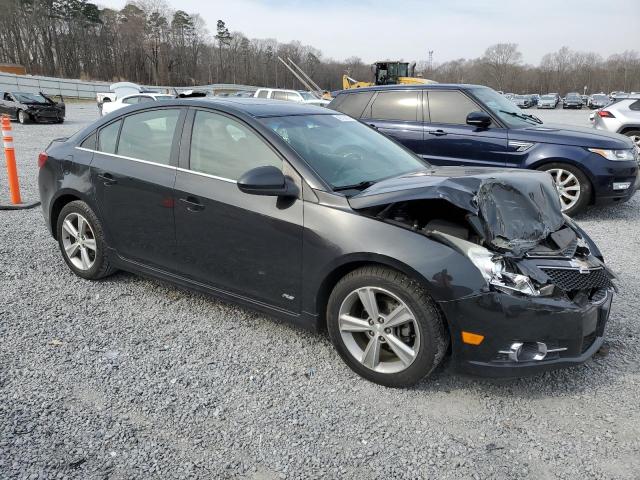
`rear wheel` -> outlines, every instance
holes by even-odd
[[[562,210],[565,214],[571,216],[583,210],[588,204],[590,200],[592,192],[592,187],[590,182],[584,173],[578,168],[568,164],[562,163],[548,163],[537,170],[546,171],[553,177],[558,194],[560,199]]]
[[[91,208],[85,203],[78,200],[69,203],[63,207],[58,217],[57,228],[57,236],[61,252],[66,262],[73,272],[82,278],[96,280],[112,274],[115,270],[111,265],[105,242],[101,223]]]
[[[411,385],[428,375],[439,365],[448,347],[449,337],[442,318],[427,292],[415,281],[397,271],[383,267],[364,267],[348,274],[336,285],[329,299],[327,311],[327,324],[330,337],[337,351],[348,366],[362,377],[379,384],[392,387],[402,387]]]
[[[640,148],[640,130],[631,130],[633,131],[628,131],[624,133],[627,136],[631,138],[631,139],[638,148]]]

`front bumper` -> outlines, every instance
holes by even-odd
[[[589,303],[581,307],[566,299],[557,298],[516,296],[497,292],[489,292],[453,301],[441,302],[440,305],[449,323],[452,339],[452,358],[456,369],[470,374],[495,377],[513,377],[537,374],[544,371],[576,365],[587,361],[599,348],[602,343],[614,293],[609,289],[604,299],[597,303]],[[566,349],[548,354],[543,360],[512,361],[502,352],[515,342],[544,342],[549,349]],[[470,345],[462,342],[462,330],[486,336],[480,345]]]
[[[65,111],[61,109],[53,108],[49,108],[47,109],[31,109],[25,110],[35,122],[56,122],[65,119]]]

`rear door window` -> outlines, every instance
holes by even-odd
[[[272,98],[274,99],[281,100],[288,100],[287,92],[279,91],[274,91],[272,94]]]
[[[341,95],[342,99],[335,107],[336,110],[355,118],[360,118],[365,108],[373,96],[374,92],[366,92]]]
[[[267,98],[268,96],[268,90],[259,90],[258,93],[257,97],[260,98]]]
[[[430,90],[428,93],[428,103],[431,123],[457,124],[466,125],[466,119],[468,114],[475,111],[481,111],[482,109],[464,94],[458,91],[444,91]]]
[[[379,92],[374,101],[371,108],[371,118],[376,119],[410,121],[417,121],[419,90],[413,90],[411,91],[383,91]]]
[[[105,153],[115,154],[117,145],[118,134],[120,129],[121,121],[117,121],[110,124],[100,130],[98,136],[98,150]]]
[[[158,109],[135,114],[125,117],[118,144],[117,154],[133,158],[166,165],[170,164],[173,141],[175,130],[180,114],[180,109]]]

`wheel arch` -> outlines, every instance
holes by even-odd
[[[356,269],[374,266],[391,268],[404,274],[410,278],[416,281],[430,294],[436,305],[437,305],[430,283],[417,271],[399,260],[383,255],[366,253],[350,255],[341,259],[339,264],[333,265],[324,276],[317,289],[315,300],[315,312],[317,313],[318,325],[319,329],[326,329],[326,314],[327,304],[330,296],[337,283],[345,276]],[[443,319],[447,323],[443,314]]]
[[[57,241],[57,224],[60,213],[64,206],[73,201],[79,200],[88,204],[95,212],[96,210],[89,198],[85,195],[75,190],[65,189],[66,190],[61,190],[51,203],[49,211],[49,219],[52,235]]]
[[[555,163],[562,163],[567,164],[581,171],[585,176],[588,180],[590,184],[590,195],[589,204],[593,204],[595,197],[595,192],[594,179],[590,171],[584,168],[580,163],[565,157],[551,157],[549,158],[545,158],[535,162],[527,166],[528,169],[538,170],[539,168],[548,164]]]
[[[617,132],[624,135],[626,135],[626,133],[633,131],[640,131],[640,124],[636,125],[626,125]]]

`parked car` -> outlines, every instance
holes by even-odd
[[[537,105],[537,108],[542,109],[555,109],[557,106],[558,101],[556,96],[555,95],[551,95],[547,94],[549,95],[543,95],[540,99]]]
[[[107,102],[102,105],[101,116],[106,115],[122,108],[141,103],[159,101],[165,101],[175,99],[175,95],[155,93],[137,93],[135,94],[129,95],[119,98],[112,102]]]
[[[574,92],[569,92],[563,99],[563,103],[562,108],[565,109],[571,108],[576,109],[581,109],[583,105],[582,99],[579,94]]]
[[[589,98],[589,96],[587,95],[580,95],[582,102],[583,105],[587,105]]]
[[[590,97],[588,101],[588,107],[592,109],[602,108],[610,103],[610,99],[608,95],[600,93],[602,94],[595,94]]]
[[[0,115],[5,114],[18,121],[22,124],[33,122],[63,123],[65,117],[66,107],[61,96],[60,102],[56,102],[49,96],[41,92],[37,93],[17,92],[0,92]]]
[[[324,99],[320,99],[306,91],[301,91],[281,89],[277,89],[261,88],[256,91],[254,95],[255,98],[260,98],[291,101],[307,104],[322,106],[327,106],[330,102]]]
[[[514,102],[518,107],[523,108],[529,108],[533,106],[533,104],[530,97],[526,95],[516,95],[513,100],[513,104]]]
[[[595,129],[618,133],[628,136],[640,151],[640,95],[624,97],[595,112],[593,123]]]
[[[540,100],[540,97],[542,97],[538,94],[531,94],[529,95],[530,97],[532,102],[532,106],[537,106]]]
[[[66,140],[56,140],[39,156],[39,187],[45,219],[70,270],[83,279],[100,279],[120,269],[149,275],[224,298],[315,329],[327,328],[335,348],[350,368],[367,379],[388,386],[407,386],[432,372],[450,349],[453,363],[468,372],[496,376],[523,375],[584,362],[601,347],[613,294],[613,277],[596,245],[578,225],[562,214],[551,177],[544,173],[496,169],[436,168],[384,136],[343,114],[309,105],[235,98],[223,100],[194,99],[142,104],[98,121]],[[243,347],[238,337],[228,351]]]
[[[619,135],[574,126],[546,124],[533,115],[527,114],[493,90],[484,86],[439,84],[435,85],[371,87],[341,92],[328,107],[357,118],[395,139],[433,164],[524,168],[547,171],[554,177],[565,213],[572,216],[592,203],[623,202],[632,197],[638,187],[638,166],[631,141]]]

